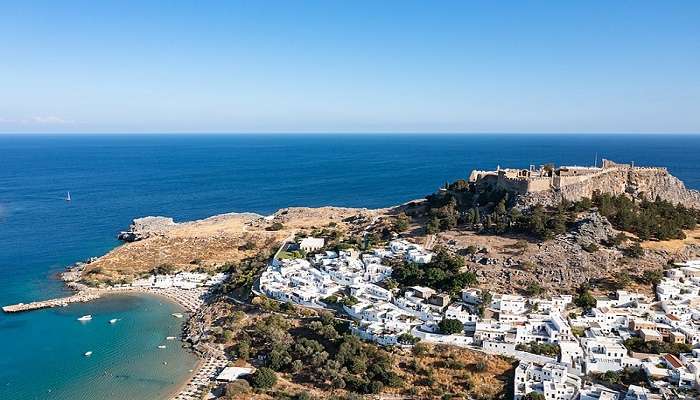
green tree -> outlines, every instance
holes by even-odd
[[[464,326],[461,321],[456,319],[445,318],[438,323],[438,327],[440,331],[440,333],[448,335],[464,332]]]
[[[546,400],[544,395],[541,393],[532,391],[523,396],[523,400]]]
[[[397,341],[402,344],[410,345],[414,345],[420,342],[420,338],[414,336],[409,333],[405,332],[398,336]]]
[[[393,223],[393,228],[398,232],[402,232],[408,229],[409,226],[411,221],[410,222],[410,217],[409,217],[404,213],[400,213],[402,214],[397,215],[394,220]]]
[[[595,299],[588,289],[583,289],[574,300],[574,304],[582,308],[586,309],[590,309],[595,307],[596,301]]]
[[[256,370],[251,376],[250,384],[255,388],[262,389],[268,389],[274,386],[277,381],[277,377],[275,371],[269,368],[265,367],[261,367]]]
[[[544,289],[539,283],[535,282],[530,284],[526,287],[526,291],[527,295],[532,296],[537,296],[543,293]]]

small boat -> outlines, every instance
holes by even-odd
[[[68,190],[67,195],[65,199],[65,201],[70,202],[72,200],[71,197],[70,193]]]
[[[88,357],[92,355],[93,353],[92,351],[88,351],[84,353],[84,356]]]
[[[78,321],[88,321],[92,320],[92,316],[90,315],[85,315],[78,318]]]
[[[109,322],[110,324],[114,324],[120,320],[118,319],[114,318],[116,319],[110,319]]]
[[[160,349],[164,349],[167,347],[164,345],[163,345],[156,346]]]
[[[183,318],[183,314],[179,313],[172,313],[171,315],[176,318]]]
[[[166,337],[166,340],[174,340],[177,338],[174,336],[170,336]]]

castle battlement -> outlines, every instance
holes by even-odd
[[[528,168],[499,168],[490,171],[476,170],[469,175],[469,182],[475,189],[500,190],[518,195],[521,204],[546,204],[553,205],[564,199],[574,201],[585,197],[591,198],[595,192],[607,193],[615,195],[625,194],[633,197],[653,200],[658,197],[675,203],[679,202],[700,209],[700,191],[686,189],[682,182],[670,174],[667,168],[652,166],[636,166],[632,163],[618,163],[604,158],[600,166],[564,166],[542,165],[537,168],[533,165]]]
[[[476,184],[486,184],[499,189],[523,194],[551,190],[561,191],[573,185],[584,185],[588,181],[608,175],[621,174],[626,175],[631,172],[667,174],[667,169],[663,167],[638,167],[633,164],[619,163],[603,158],[601,166],[563,166],[555,167],[551,165],[541,165],[538,169],[531,165],[528,169],[508,168],[499,168],[490,171],[482,170],[473,170],[469,177],[469,182]]]

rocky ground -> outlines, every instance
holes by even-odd
[[[95,283],[99,282],[118,283],[128,282],[149,272],[154,268],[165,264],[173,266],[178,270],[197,270],[214,271],[228,263],[235,263],[263,252],[270,252],[284,239],[297,234],[309,233],[331,225],[333,229],[348,233],[357,233],[372,223],[375,217],[386,214],[387,210],[375,210],[329,207],[316,208],[285,208],[268,217],[248,213],[240,214],[224,214],[197,221],[176,223],[169,217],[149,217],[136,219],[128,231],[122,232],[119,236],[125,243],[85,266],[82,276],[85,281]]]
[[[177,223],[170,218],[160,217],[148,217],[135,220],[129,230],[120,234],[125,244],[86,265],[82,274],[84,281],[120,283],[149,273],[155,267],[165,264],[173,265],[178,270],[217,270],[227,263],[235,263],[263,252],[270,252],[284,239],[296,235],[311,234],[325,228],[339,231],[344,236],[361,235],[369,230],[380,234],[390,229],[392,217],[401,211],[402,207],[374,210],[331,207],[316,208],[285,208],[268,217],[252,214],[224,214],[197,221]],[[619,271],[625,271],[634,278],[649,269],[660,269],[671,260],[684,260],[700,254],[700,231],[688,233],[685,240],[642,243],[646,254],[633,260],[625,256],[625,249],[631,242],[614,247],[601,246],[619,233],[605,218],[594,212],[581,214],[567,234],[545,242],[519,235],[486,235],[459,229],[440,233],[434,237],[426,236],[421,221],[417,221],[402,235],[417,243],[445,246],[465,256],[467,268],[477,274],[481,286],[493,290],[522,293],[533,283],[550,292],[572,293],[584,282],[606,291]],[[596,244],[599,248],[591,252],[591,244]],[[651,287],[640,287],[636,289],[650,291]]]
[[[631,245],[630,241],[618,246],[608,247],[601,245],[619,233],[605,218],[596,213],[586,213],[580,217],[568,233],[544,242],[534,241],[524,236],[507,236],[483,235],[468,231],[454,231],[439,233],[437,243],[450,247],[454,251],[465,255],[469,269],[477,274],[481,287],[500,292],[524,293],[529,286],[535,284],[552,293],[571,294],[584,283],[603,292],[611,289],[617,275],[623,271],[629,274],[631,278],[640,277],[645,271],[662,269],[669,261],[682,261],[700,255],[699,232],[688,232],[686,240],[641,243],[646,252],[639,259],[625,256],[625,248]],[[651,293],[651,285],[637,285],[634,289]],[[465,254],[469,245],[479,250],[474,254]],[[583,249],[595,243],[599,249],[592,251]]]

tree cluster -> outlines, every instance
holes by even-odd
[[[626,367],[619,371],[608,371],[604,373],[592,373],[591,378],[595,381],[599,382],[607,386],[615,388],[621,385],[629,386],[630,385],[642,385],[647,382],[646,375],[643,370],[638,368]]]
[[[687,208],[681,204],[675,205],[658,197],[653,201],[644,200],[636,202],[624,194],[615,196],[607,193],[594,192],[590,203],[618,229],[633,233],[642,240],[655,239],[659,240],[680,239],[686,238],[682,230],[694,229],[700,216],[698,210]]]
[[[516,345],[516,350],[525,351],[533,354],[554,357],[559,357],[561,350],[559,345],[555,343],[535,342],[531,342],[529,343]]]
[[[557,235],[565,232],[577,213],[595,208],[618,229],[633,233],[643,240],[654,239],[663,240],[684,238],[683,230],[693,229],[700,218],[700,211],[671,203],[660,199],[636,201],[624,194],[613,195],[596,191],[591,198],[585,198],[573,203],[565,200],[555,207],[536,206],[525,212],[513,207],[508,193],[501,190],[482,189],[478,194],[475,188],[463,180],[445,185],[444,191],[427,197],[427,217],[426,230],[431,233],[452,229],[458,226],[466,226],[476,230],[499,234],[519,232],[529,234],[546,241]],[[626,239],[624,235],[611,238],[609,245],[618,245]],[[587,251],[596,251],[596,247],[589,247]]]
[[[634,352],[654,354],[670,353],[678,356],[681,353],[687,353],[692,350],[692,346],[684,343],[674,343],[654,341],[644,342],[643,338],[633,337],[625,340],[623,343],[626,348]]]
[[[347,323],[334,319],[330,313],[322,313],[319,318],[313,320],[301,327],[293,327],[289,321],[278,315],[271,315],[258,321],[233,350],[242,358],[253,358],[262,357],[266,367],[273,371],[288,373],[298,382],[309,382],[322,389],[343,388],[359,393],[378,393],[388,386],[401,386],[401,381],[393,369],[393,361],[390,354],[376,346],[362,342],[359,338],[348,333]],[[241,351],[241,344],[247,352]]]
[[[465,287],[477,284],[476,274],[469,272],[460,272],[464,266],[464,261],[462,257],[451,253],[446,248],[438,248],[430,263],[424,264],[420,264],[404,261],[393,269],[392,277],[399,285],[404,287],[416,285],[428,286],[435,289],[453,294],[460,292]]]

